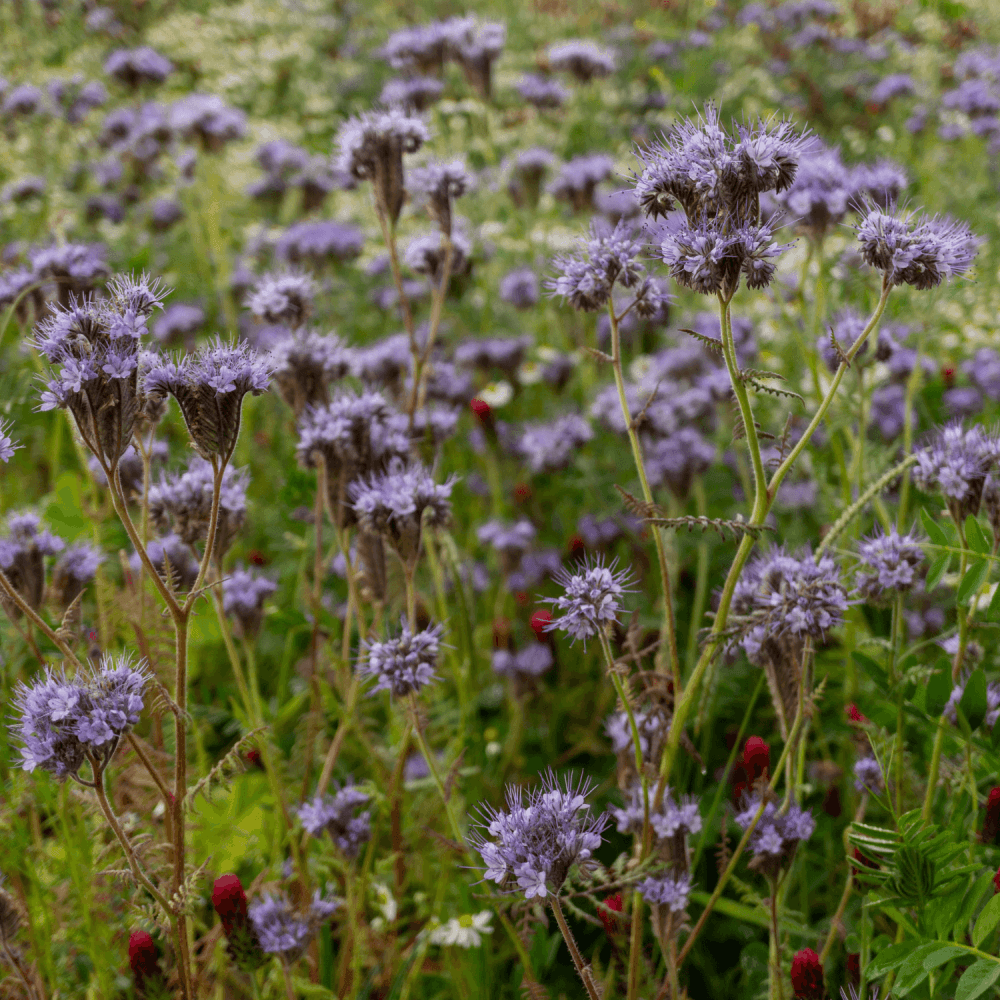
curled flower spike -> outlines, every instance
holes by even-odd
[[[967,224],[939,217],[891,214],[879,207],[871,207],[855,229],[864,262],[882,271],[886,282],[893,285],[907,284],[922,290],[938,286],[944,279],[966,274],[977,255],[981,239],[973,235]]]
[[[400,636],[382,641],[364,642],[366,657],[358,672],[362,678],[374,678],[377,682],[371,693],[387,689],[394,697],[403,697],[417,693],[425,686],[437,679],[435,672],[444,628],[439,624],[414,633],[403,620]]]
[[[270,323],[284,325],[294,328],[301,326],[311,312],[315,291],[315,284],[308,275],[294,271],[265,275],[253,290],[247,300],[247,305],[254,314]]]
[[[566,631],[575,639],[585,640],[597,634],[609,624],[617,622],[623,596],[631,590],[631,570],[616,572],[617,559],[605,566],[600,556],[591,562],[586,560],[579,564],[575,573],[561,569],[555,573],[555,580],[565,589],[565,595],[555,598],[542,598],[564,613],[548,625],[546,629]]]
[[[442,233],[450,237],[452,230],[452,206],[454,199],[465,194],[471,186],[472,181],[464,163],[460,160],[446,162],[433,162],[424,167],[411,171],[408,186],[412,192],[426,200],[429,210],[437,222]]]
[[[272,362],[245,344],[226,344],[218,338],[194,357],[186,356],[177,361],[164,360],[150,368],[144,379],[145,392],[162,398],[169,394],[177,400],[193,442],[199,454],[206,460],[220,460],[224,465],[232,455],[239,434],[243,398],[248,393],[259,395],[267,390],[272,372]]]
[[[602,833],[609,821],[606,815],[593,816],[585,799],[594,786],[588,779],[575,780],[568,774],[561,785],[550,769],[543,775],[541,786],[525,794],[523,788],[507,786],[507,807],[504,811],[481,806],[480,831],[473,834],[471,840],[486,866],[485,878],[494,882],[505,892],[521,892],[528,899],[559,892],[573,865],[587,861],[602,843]]]
[[[304,828],[314,836],[320,836],[324,830],[347,858],[355,858],[364,844],[371,839],[371,811],[365,811],[355,816],[355,810],[369,801],[370,796],[349,783],[336,791],[334,795],[318,796],[298,807],[297,811]]]
[[[686,912],[692,884],[691,874],[683,874],[678,876],[668,875],[647,878],[637,886],[639,891],[648,903],[667,907],[672,913],[679,914]]]
[[[320,925],[326,921],[340,906],[340,900],[322,898],[318,888],[307,911],[301,915],[294,912],[285,898],[266,895],[249,906],[249,917],[261,946],[265,952],[279,956],[284,962],[292,963],[302,956]]]

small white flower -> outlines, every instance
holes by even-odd
[[[463,915],[458,918],[453,918],[431,932],[430,937],[431,943],[446,946],[456,945],[466,949],[474,947],[479,947],[482,943],[481,934],[492,934],[493,928],[489,926],[492,918],[492,911],[485,910],[473,915]]]
[[[503,380],[499,380],[486,386],[478,393],[478,397],[494,409],[507,405],[513,397],[513,388],[509,383]]]

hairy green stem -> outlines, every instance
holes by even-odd
[[[584,985],[590,1000],[600,1000],[600,996],[589,967],[584,961],[573,935],[567,923],[560,903],[557,896],[553,895],[549,897],[550,905],[564,940],[570,952],[573,963],[580,978]],[[629,997],[633,995],[630,988]]]

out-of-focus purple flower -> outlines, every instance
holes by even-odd
[[[908,284],[920,290],[938,286],[944,279],[965,274],[973,263],[981,241],[973,235],[966,224],[938,217],[912,216],[888,214],[873,206],[855,228],[863,259],[870,266],[882,271],[886,281],[892,284]]]
[[[655,710],[638,710],[633,713],[639,735],[640,753],[644,761],[655,762],[659,760],[659,755],[669,731],[669,721],[663,712]],[[605,722],[605,730],[615,753],[624,758],[627,765],[634,763],[633,735],[628,715],[624,710],[610,714]],[[641,786],[637,786],[640,795],[633,794],[631,801],[619,819],[634,824],[637,807],[639,830],[643,822],[644,808]],[[612,810],[614,816],[618,811]]]
[[[878,760],[873,756],[867,756],[859,759],[854,765],[853,769],[855,778],[854,783],[855,789],[859,792],[866,790],[878,793],[884,789],[884,776]]]
[[[0,194],[0,201],[20,204],[34,198],[39,198],[44,195],[47,187],[44,177],[32,176],[18,179],[5,186]]]
[[[549,64],[554,70],[569,72],[580,82],[586,83],[593,79],[609,76],[615,71],[616,63],[614,51],[589,40],[575,39],[550,45],[547,54]]]
[[[904,430],[906,389],[901,384],[891,384],[877,388],[873,393],[869,418],[871,423],[878,431],[884,441],[889,442],[898,437]],[[915,423],[915,414],[911,414],[911,425]]]
[[[480,369],[487,372],[493,369],[497,369],[512,377],[524,360],[526,353],[532,342],[530,337],[505,338],[491,337],[464,341],[455,349],[454,360],[456,365]]]
[[[417,693],[424,687],[438,678],[435,673],[444,627],[438,624],[413,633],[404,620],[399,636],[382,641],[364,641],[365,657],[357,671],[363,679],[376,679],[372,693],[387,689],[394,697],[404,697]]]
[[[181,206],[176,200],[167,198],[154,199],[149,208],[149,215],[150,223],[155,231],[162,232],[167,230],[183,217],[183,210]]]
[[[559,630],[568,632],[574,640],[581,639],[585,641],[618,620],[622,599],[629,590],[632,579],[630,570],[616,571],[617,559],[606,565],[599,556],[593,560],[585,560],[578,565],[575,574],[561,569],[555,578],[565,592],[561,597],[543,599],[563,613],[546,627],[548,631]]]
[[[990,348],[980,348],[971,359],[963,363],[962,368],[978,389],[989,399],[993,401],[1000,401],[1000,354]]]
[[[243,111],[227,104],[219,95],[194,93],[179,99],[169,107],[169,123],[177,133],[186,138],[197,137],[204,148],[210,151],[218,151],[228,142],[243,138],[246,132],[246,116]]]
[[[568,467],[577,451],[594,436],[588,421],[578,414],[568,414],[549,423],[526,426],[518,441],[518,451],[526,460],[533,473],[555,472]]]
[[[881,107],[899,97],[913,95],[916,91],[914,82],[910,74],[898,73],[884,76],[871,90],[869,98],[872,103]]]
[[[161,84],[173,70],[173,65],[169,60],[150,47],[144,46],[133,49],[118,49],[111,53],[104,65],[104,72],[125,85],[133,89],[144,83]]]
[[[403,255],[405,264],[418,274],[426,275],[436,284],[440,284],[444,276],[444,269],[447,251],[440,232],[433,230],[416,235],[407,245]],[[462,229],[455,229],[450,233],[451,257],[449,272],[450,276],[459,276],[469,273],[471,266],[472,245],[470,239]]]
[[[507,809],[496,810],[488,806],[481,806],[481,829],[469,838],[485,864],[485,878],[496,883],[502,892],[519,892],[529,899],[559,892],[573,866],[591,858],[602,842],[602,834],[608,822],[606,815],[593,816],[585,798],[594,787],[587,778],[575,783],[571,775],[567,775],[562,786],[549,770],[542,778],[541,787],[528,792],[526,800],[522,788],[513,785],[507,788]]]
[[[452,228],[452,204],[455,198],[460,197],[468,191],[472,184],[472,179],[463,160],[445,161],[433,161],[424,166],[411,171],[408,180],[407,189],[419,199],[425,201],[443,233],[451,236]]]
[[[514,653],[504,649],[494,650],[491,661],[492,669],[497,675],[521,681],[538,678],[549,670],[554,662],[551,649],[547,643],[533,642]]]
[[[193,336],[204,325],[206,317],[203,309],[199,306],[187,303],[174,303],[164,309],[163,314],[153,325],[152,332],[154,339],[164,346],[174,346],[181,342],[189,346],[193,345]]]
[[[591,206],[597,184],[606,179],[615,167],[613,157],[600,153],[577,156],[562,165],[557,175],[548,186],[548,191],[558,199],[569,202],[575,211],[580,211]]]
[[[104,561],[103,553],[86,543],[80,543],[66,549],[53,567],[50,588],[52,599],[60,608],[66,609],[95,577],[98,568]]]
[[[29,117],[39,111],[43,106],[44,96],[42,91],[37,87],[31,84],[21,84],[9,90],[4,96],[0,110],[5,116],[16,117]]]
[[[17,443],[10,433],[12,425],[12,421],[8,420],[0,420],[0,461],[6,464],[10,461],[17,449],[24,446],[19,443]]]
[[[196,581],[200,567],[189,546],[173,533],[169,533],[159,538],[151,538],[146,546],[149,557],[162,580],[168,581],[175,590],[189,590]],[[133,573],[138,574],[142,565],[138,553],[133,553],[128,560]]]
[[[364,235],[356,227],[332,220],[311,222],[300,222],[289,227],[279,238],[275,247],[275,253],[277,257],[292,264],[308,264],[318,269],[329,263],[353,260],[361,253],[364,243]]]
[[[247,299],[247,306],[254,314],[270,323],[288,325],[294,327],[300,326],[311,312],[315,291],[315,284],[312,278],[301,272],[289,271],[281,273],[269,273],[262,277]]]
[[[444,88],[443,82],[433,77],[419,76],[406,79],[391,79],[384,85],[379,99],[382,104],[388,107],[397,106],[407,113],[421,113],[442,96]]]
[[[682,796],[676,801],[667,788],[660,809],[653,809],[651,802],[650,825],[659,840],[668,840],[680,834],[685,835],[699,832],[703,826],[697,803],[693,796]],[[641,784],[637,781],[632,786],[628,803],[624,809],[613,807],[608,811],[616,821],[618,832],[642,833],[644,817],[644,794]]]
[[[1000,97],[994,88],[985,79],[971,78],[960,82],[957,87],[943,95],[941,104],[946,109],[959,111],[972,118],[995,115],[1000,109]]]
[[[227,574],[223,582],[223,612],[234,619],[239,633],[238,637],[251,639],[255,638],[260,628],[263,616],[263,605],[265,598],[277,590],[277,583],[252,571],[237,567]]]
[[[355,816],[355,811],[369,801],[370,796],[349,782],[337,790],[334,795],[318,796],[313,800],[298,807],[297,812],[304,828],[314,836],[320,836],[324,830],[347,858],[356,858],[361,847],[371,839],[370,811],[365,811]]]
[[[853,188],[853,201],[858,205],[864,205],[866,201],[877,205],[885,210],[898,202],[908,183],[907,174],[901,166],[888,159],[883,159],[871,164],[862,164],[854,167],[851,173],[851,184]]]
[[[301,957],[318,929],[340,906],[340,900],[322,898],[317,888],[306,915],[297,915],[284,898],[267,895],[249,905],[249,917],[261,946],[265,952],[277,955],[290,964]]]
[[[569,98],[569,91],[559,82],[548,77],[532,74],[526,74],[517,85],[518,92],[525,101],[540,109],[553,109],[561,106]]]
[[[65,542],[43,527],[40,517],[32,511],[10,513],[7,518],[8,535],[0,540],[0,567],[19,596],[35,611],[40,607],[44,596],[45,584],[45,557],[55,555],[63,550]],[[20,616],[21,610],[5,597],[1,600],[6,611],[16,617]]]
[[[679,914],[686,912],[691,888],[691,874],[683,874],[678,876],[664,875],[656,877],[648,877],[637,886],[647,903],[667,906],[672,913]]]
[[[987,474],[1000,462],[1000,441],[979,426],[974,426],[965,431],[960,424],[952,424],[940,430],[930,444],[916,452],[917,463],[913,475],[915,485],[927,492],[940,492],[944,497],[955,522],[961,525],[969,514],[976,515],[979,510]]]
[[[974,416],[982,411],[984,404],[982,394],[975,387],[953,387],[944,393],[942,401],[950,417],[960,419]]]
[[[535,270],[529,267],[521,267],[509,272],[501,280],[499,287],[499,293],[501,300],[510,304],[519,309],[527,309],[537,304],[539,296],[539,283]]]
[[[893,526],[889,532],[877,535],[858,543],[858,562],[856,581],[859,593],[869,599],[881,600],[893,593],[909,592],[917,581],[917,572],[925,557],[917,538],[909,534],[900,535]]]
[[[354,359],[354,353],[334,334],[323,335],[315,332],[299,329],[283,332],[271,347],[270,360],[274,370],[274,378],[281,395],[298,419],[307,407],[328,404],[328,388],[331,383],[341,379],[350,372]]]
[[[708,470],[715,458],[716,449],[695,427],[682,427],[669,436],[655,438],[646,448],[646,467],[650,485],[655,486],[665,485],[679,498],[686,498],[695,477]]]

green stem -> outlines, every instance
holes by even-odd
[[[573,935],[566,921],[558,897],[553,895],[549,897],[550,905],[564,940],[570,952],[573,963],[580,978],[584,985],[590,1000],[600,1000],[600,995],[593,980],[592,974],[583,959]],[[629,997],[633,996],[630,983]]]

